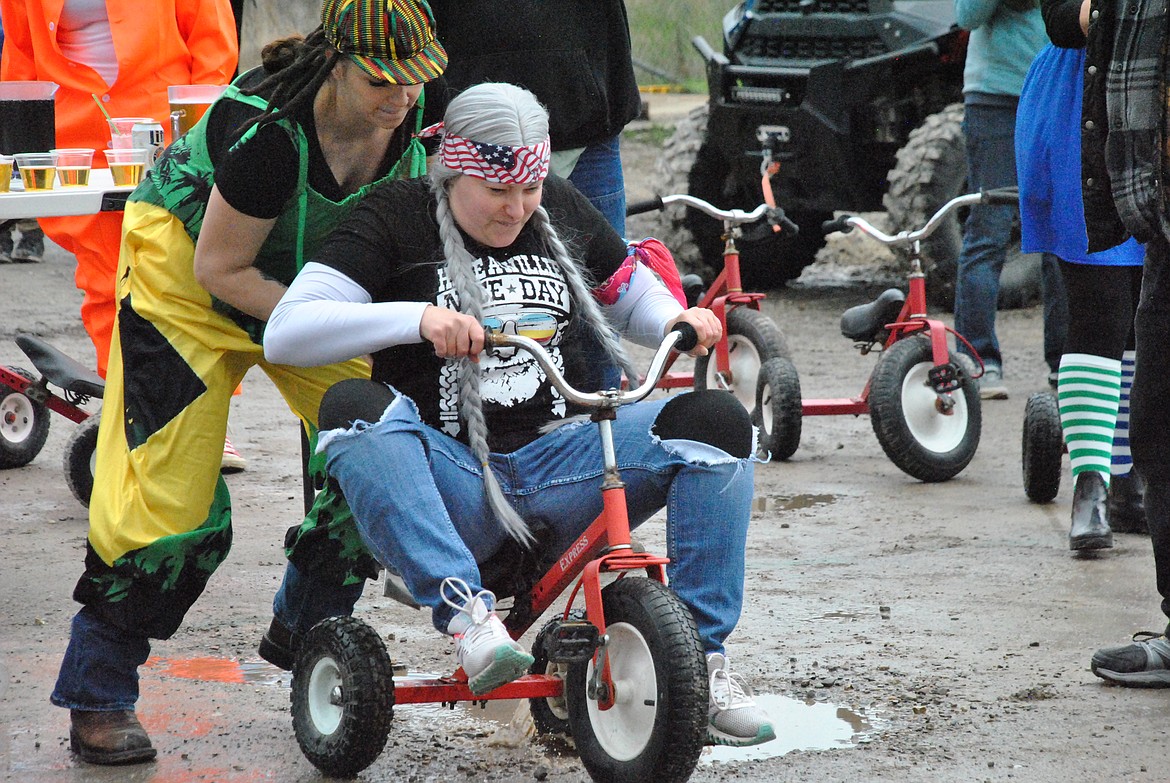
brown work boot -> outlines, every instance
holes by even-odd
[[[120,711],[93,711],[71,710],[70,747],[83,761],[93,764],[111,765],[139,763],[152,760],[156,757],[156,753],[147,734],[132,710]]]

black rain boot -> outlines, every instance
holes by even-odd
[[[1108,519],[1110,527],[1114,532],[1125,533],[1148,534],[1143,497],[1144,493],[1144,483],[1134,470],[1124,475],[1116,475],[1111,478],[1108,494]]]
[[[1112,533],[1109,525],[1107,505],[1108,491],[1103,475],[1096,471],[1085,471],[1077,476],[1074,492],[1069,541],[1070,550],[1095,550],[1113,547]]]

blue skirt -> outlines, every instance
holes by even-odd
[[[1080,128],[1085,50],[1063,48],[1048,44],[1035,58],[1025,79],[1017,113],[1015,144],[1020,197],[1021,247],[1024,252],[1049,252],[1068,262],[1102,265],[1141,265],[1145,248],[1131,238],[1121,245],[1092,254],[1087,252],[1087,237],[1081,186],[1081,133]]]

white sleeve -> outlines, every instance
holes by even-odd
[[[424,302],[399,302],[373,303],[367,291],[349,277],[330,267],[310,261],[298,274],[275,308],[264,331],[263,344],[266,361],[297,366],[316,366],[350,359],[396,345],[423,342],[419,332],[422,314],[428,305]]]
[[[607,315],[618,330],[629,340],[643,346],[657,347],[664,336],[666,324],[684,310],[658,276],[649,268],[639,262],[635,266],[628,288],[613,305],[606,308]]]

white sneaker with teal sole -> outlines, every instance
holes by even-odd
[[[710,694],[707,744],[729,746],[751,746],[775,739],[775,732],[771,721],[763,709],[756,704],[753,692],[741,675],[731,672],[727,659],[723,654],[714,653],[707,656]]]
[[[492,608],[496,598],[491,591],[483,590],[473,596],[468,585],[462,579],[447,577],[441,585],[441,595],[446,604],[458,610],[458,614],[448,623],[448,632],[457,638],[457,659],[468,679],[469,688],[474,695],[483,695],[525,674],[535,660],[511,636]],[[456,600],[447,596],[449,591]]]

